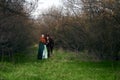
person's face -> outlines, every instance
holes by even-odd
[[[47,38],[48,39],[49,39],[48,35]]]
[[[44,34],[42,34],[41,37],[44,38]]]

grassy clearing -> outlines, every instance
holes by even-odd
[[[17,53],[16,56],[16,60],[14,63],[10,62],[0,62],[0,80],[120,80],[120,63],[118,62],[113,62],[103,61],[99,62],[83,61],[77,60],[73,54],[73,53],[63,51],[59,51],[59,50],[54,51],[54,53],[52,57],[46,60],[37,60],[37,49],[35,49],[31,51],[30,55],[23,56],[25,55],[22,54],[18,55]]]

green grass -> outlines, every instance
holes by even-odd
[[[31,55],[16,54],[16,58],[14,63],[12,62],[0,62],[0,80],[120,80],[120,63],[118,62],[101,61],[97,62],[87,61],[81,61],[75,58],[77,57],[73,54],[73,53],[65,51],[56,50],[52,56],[52,57],[46,60],[37,60],[37,49],[35,49],[29,53]]]

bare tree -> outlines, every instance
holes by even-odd
[[[8,53],[14,54],[12,53],[14,53],[23,51],[30,46],[33,42],[32,43],[33,36],[31,32],[33,32],[33,28],[34,29],[32,24],[32,20],[30,18],[30,13],[33,8],[33,7],[29,7],[29,10],[24,8],[28,6],[27,4],[24,4],[28,2],[24,0],[1,0],[0,3],[0,55],[4,55]],[[30,5],[32,6],[32,4]]]
[[[79,33],[83,32],[82,36],[85,35],[84,41],[83,41],[85,45],[85,49],[86,49],[95,55],[99,58],[101,59],[106,57],[114,57],[114,55],[118,56],[117,58],[116,56],[117,60],[119,56],[119,53],[120,45],[118,45],[119,41],[119,37],[118,37],[120,29],[119,31],[119,17],[120,19],[119,15],[118,17],[120,9],[119,7],[120,2],[115,0],[66,0],[64,1],[65,9],[69,11],[72,15],[69,16],[72,17],[73,21],[70,23],[74,22],[75,24],[71,25],[69,25],[69,29],[70,28],[74,26],[79,26],[79,28],[80,30],[82,26],[82,32],[81,29]],[[79,25],[76,25],[78,24],[79,22]],[[79,36],[81,36],[80,34]],[[108,53],[110,54],[107,54]]]

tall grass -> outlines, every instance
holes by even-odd
[[[44,60],[37,60],[37,48],[33,49],[35,50],[31,50],[31,53],[25,55],[23,54],[16,54],[15,60],[13,64],[13,62],[0,62],[0,80],[120,80],[120,63],[118,62],[114,62],[104,61],[96,62],[86,61],[82,61],[78,60],[74,54],[75,53],[67,52],[68,51],[55,50],[51,58]]]

